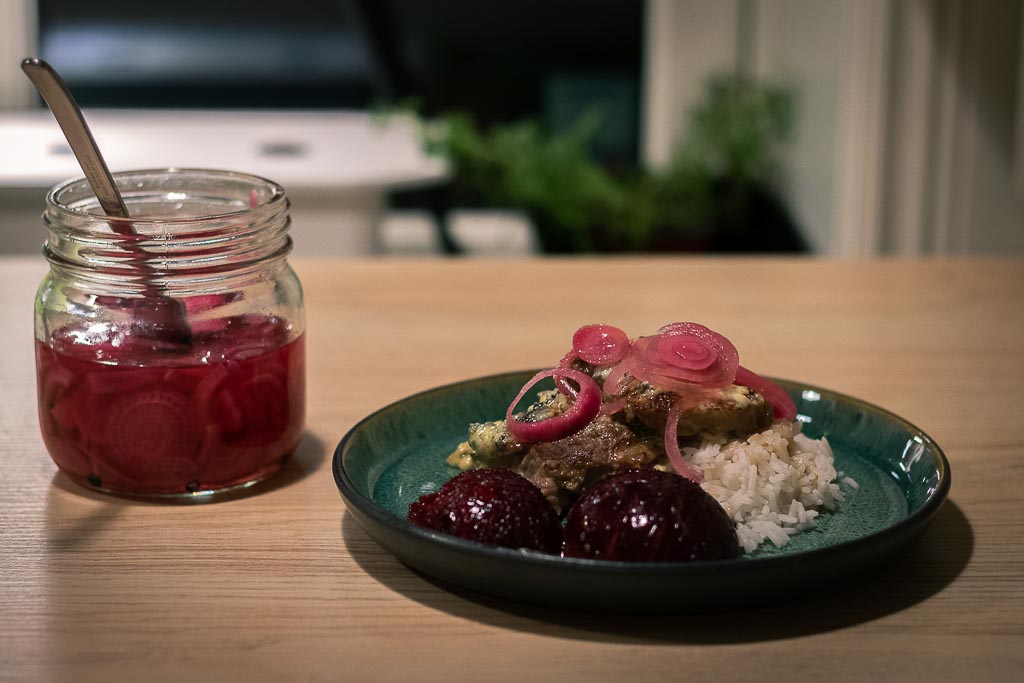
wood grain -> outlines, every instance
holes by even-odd
[[[1024,362],[1024,260],[838,261],[783,259],[611,258],[607,259],[306,261],[295,264],[307,290],[309,430],[295,462],[257,494],[201,506],[172,506],[126,501],[85,492],[58,475],[37,434],[31,338],[33,290],[46,269],[41,259],[0,259],[0,362],[4,394],[0,414],[0,677],[13,680],[121,680],[197,678],[216,680],[447,680],[537,678],[556,680],[764,679],[770,670],[835,679],[1013,680],[1024,665],[1024,546],[1020,533],[1024,430],[1019,399]],[[700,617],[625,618],[576,614],[514,604],[441,586],[407,569],[377,547],[345,513],[330,473],[330,455],[341,436],[364,414],[421,389],[492,372],[553,364],[575,327],[600,320],[643,334],[670,320],[699,320],[731,337],[751,369],[838,390],[884,406],[923,428],[946,450],[954,472],[951,498],[928,533],[892,564],[825,595],[802,596],[782,606]]]

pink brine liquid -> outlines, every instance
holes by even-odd
[[[278,470],[293,453],[301,437],[304,420],[304,337],[289,339],[289,326],[278,318],[258,316],[236,316],[202,328],[193,326],[191,344],[183,345],[110,330],[55,332],[48,343],[36,342],[39,418],[45,445],[57,465],[75,481],[98,489],[131,494],[186,494],[215,491],[263,479]]]

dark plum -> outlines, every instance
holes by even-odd
[[[563,540],[557,513],[538,488],[521,475],[505,469],[478,469],[461,473],[447,482],[436,492],[424,495],[410,505],[408,516],[410,522],[432,530],[491,545],[512,548],[524,548],[557,555]]]
[[[652,469],[630,469],[611,476],[588,488],[569,510],[566,518],[564,556],[569,557],[635,562],[719,560],[738,557],[740,549],[732,521],[718,502],[694,482],[676,474]]]

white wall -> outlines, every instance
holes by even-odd
[[[783,193],[812,246],[820,253],[837,256],[881,254],[1024,253],[1024,111],[1024,93],[1015,93],[1024,83],[1024,13],[1022,0],[748,0],[651,0],[646,158],[657,165],[681,129],[668,127],[669,109],[695,102],[694,90],[714,66],[749,66],[757,75],[791,85],[799,96],[796,138],[784,154]],[[686,46],[709,50],[706,55],[694,57]]]
[[[932,253],[968,253],[987,254],[1024,253],[1024,191],[1014,186],[1014,145],[1024,137],[1024,112],[1015,111],[1024,101],[1014,94],[1021,76],[1024,23],[1021,0],[969,3],[952,0],[905,0],[894,7],[894,50],[888,192],[886,203],[886,252],[901,254]]]
[[[797,99],[797,114],[794,139],[784,153],[781,188],[798,223],[815,252],[832,252],[835,221],[840,87],[840,53],[838,46],[842,17],[840,0],[775,0],[769,5],[758,2],[756,17],[757,27],[754,71],[761,77],[780,81],[793,89]]]
[[[643,161],[655,169],[666,165],[677,142],[685,131],[688,112],[700,101],[708,74],[737,69],[737,49],[736,34],[738,26],[739,0],[718,0],[711,2],[690,2],[678,0],[648,0],[646,20],[644,110],[642,138]]]
[[[841,144],[856,137],[877,137],[870,125],[872,102],[863,102],[857,91],[843,85],[872,79],[872,63],[851,66],[846,54],[862,36],[849,32],[852,6],[855,14],[865,1],[877,4],[886,0],[650,0],[648,7],[648,84],[646,101],[645,161],[654,168],[661,166],[684,130],[685,113],[699,100],[705,79],[714,72],[741,70],[792,88],[798,102],[794,139],[782,154],[782,175],[776,182],[814,252],[830,254],[846,251],[869,251],[874,247],[876,227],[867,223],[878,220],[865,207],[879,203],[862,180],[866,169],[877,161],[862,144]],[[852,213],[848,218],[842,214],[844,207]]]
[[[34,102],[32,89],[29,81],[21,71],[19,65],[24,58],[34,56],[36,45],[36,17],[34,0],[0,0],[0,110],[25,108]]]
[[[948,250],[956,252],[1000,254],[1008,252],[1024,253],[1024,197],[1013,184],[1013,153],[1015,136],[1024,136],[1024,129],[1015,129],[1017,118],[1014,111],[1020,99],[1013,96],[1017,84],[1018,52],[1024,30],[1021,1],[1012,2],[978,2],[964,7],[963,27],[965,32],[957,37],[965,44],[960,54],[964,63],[958,66],[958,111],[962,125],[957,125],[957,136],[968,143],[958,162],[960,173],[955,183],[965,189],[962,200],[966,205],[954,213]]]

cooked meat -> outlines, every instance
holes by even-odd
[[[470,424],[467,441],[460,444],[448,459],[448,464],[463,470],[481,466],[494,467],[510,467],[516,457],[526,449],[526,445],[522,444],[515,440],[509,432],[505,419],[490,422]],[[525,421],[538,421],[562,414],[569,406],[568,398],[554,390],[539,392],[537,402],[533,403],[519,417]]]
[[[772,409],[762,395],[754,389],[737,385],[730,385],[699,404],[683,412],[678,424],[678,438],[684,438],[694,436],[703,432],[744,437],[767,428],[772,423]],[[638,422],[650,429],[660,431],[664,429],[668,412],[679,397],[676,393],[658,390],[646,383],[633,379],[623,392],[627,399],[625,418],[626,423]],[[572,367],[594,377],[596,381],[603,382],[611,369],[606,367],[597,368],[577,359]]]
[[[624,393],[627,399],[626,408],[614,417],[599,417],[579,432],[558,441],[522,444],[512,437],[504,420],[470,424],[468,438],[448,457],[448,464],[463,470],[479,467],[509,468],[527,477],[559,510],[584,487],[619,469],[651,464],[664,454],[662,439],[667,414],[678,398],[678,394],[657,390],[647,384],[634,380]],[[771,425],[772,408],[759,393],[749,388],[733,385],[718,392],[681,414],[677,436],[682,440],[702,433],[747,436]],[[538,393],[538,400],[518,416],[525,421],[539,421],[560,414],[568,408],[570,400],[555,390]],[[587,366],[580,369],[603,381],[604,368],[597,369]]]
[[[770,426],[772,419],[772,408],[761,394],[745,386],[731,385],[680,414],[677,437],[684,438],[702,433],[723,434],[746,436]],[[659,391],[646,384],[635,383],[626,391],[627,405],[625,412],[627,423],[635,420],[652,430],[664,430],[667,414],[679,396],[672,392]]]
[[[464,470],[477,466],[498,467],[511,465],[510,459],[517,457],[527,446],[518,442],[511,435],[504,420],[470,424],[468,441],[462,443],[449,458],[448,463]]]
[[[603,417],[596,419],[578,433],[557,441],[532,444],[521,462],[512,469],[533,482],[557,508],[561,509],[571,495],[578,492],[585,486],[619,469],[641,466],[653,462],[662,454],[658,436],[640,436],[621,423]]]

